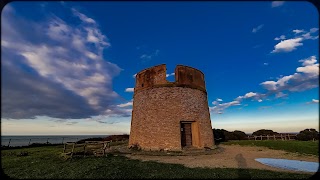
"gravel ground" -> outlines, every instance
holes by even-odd
[[[307,155],[302,155],[288,152],[280,150],[274,150],[263,147],[255,147],[235,145],[219,145],[217,149],[212,154],[206,154],[194,155],[194,152],[192,155],[176,156],[167,156],[135,154],[127,154],[126,156],[132,159],[138,159],[144,161],[155,161],[159,162],[168,163],[182,164],[188,167],[198,167],[221,168],[248,168],[269,170],[287,172],[299,172],[301,171],[294,171],[276,168],[265,165],[255,161],[255,158],[278,158],[294,160],[299,160],[315,162],[319,162],[319,158],[317,156]],[[302,173],[306,173],[308,172],[300,172]]]

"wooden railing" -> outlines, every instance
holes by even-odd
[[[296,135],[292,134],[281,134],[279,135],[268,135],[252,136],[248,136],[248,140],[252,139],[257,140],[279,140],[277,139],[284,140],[295,140]]]

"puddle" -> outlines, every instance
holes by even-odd
[[[255,160],[263,164],[274,167],[279,168],[290,170],[298,171],[313,172],[317,172],[319,167],[319,163],[317,162],[312,162],[296,160],[281,159],[265,158],[256,158]]]

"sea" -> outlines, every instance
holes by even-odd
[[[62,144],[66,142],[75,142],[79,140],[90,138],[97,138],[101,137],[102,138],[110,136],[108,135],[51,135],[47,136],[1,136],[1,146],[8,146],[12,147],[21,146],[27,146],[33,143],[43,143],[58,144]]]

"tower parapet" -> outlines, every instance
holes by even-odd
[[[136,74],[136,80],[135,91],[143,90],[145,89],[157,87],[187,87],[201,90],[205,92],[206,92],[204,77],[204,74],[199,70],[192,67],[182,65],[178,65],[175,69],[175,82],[171,82],[167,81],[166,76],[166,64],[162,64],[160,65],[145,69]]]

